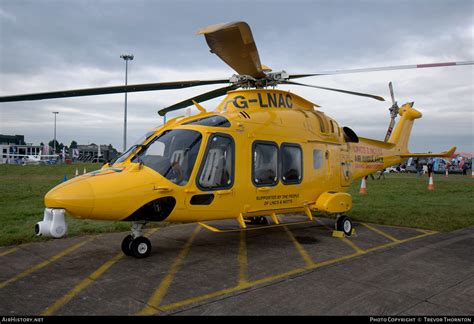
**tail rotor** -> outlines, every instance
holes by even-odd
[[[390,113],[390,118],[391,116],[390,122],[385,138],[384,142],[388,142],[394,126],[395,124],[395,120],[398,114],[400,109],[395,99],[392,83],[391,81],[389,84],[389,88],[392,101],[392,105],[389,109]]]

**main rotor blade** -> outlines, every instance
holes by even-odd
[[[19,101],[36,100],[75,97],[80,96],[100,95],[132,92],[178,89],[197,86],[205,85],[229,83],[229,79],[221,79],[219,80],[206,80],[204,81],[198,80],[155,83],[128,85],[94,88],[93,88],[59,91],[39,93],[4,96],[0,97],[0,102],[10,102]]]
[[[368,72],[385,71],[394,70],[413,69],[422,68],[443,67],[452,66],[469,65],[473,65],[474,61],[463,61],[461,62],[449,62],[439,63],[421,64],[409,65],[389,66],[381,67],[365,68],[342,70],[328,71],[316,73],[308,74],[296,74],[290,75],[290,79],[302,78],[305,77],[316,76],[329,75],[344,74],[357,73]]]
[[[265,77],[256,45],[253,38],[251,30],[248,24],[244,22],[234,22],[209,26],[198,31],[197,34],[203,34],[212,53],[216,54],[220,58],[231,67],[240,75],[249,75],[256,79]]]
[[[180,102],[168,107],[162,109],[158,111],[159,116],[163,116],[168,112],[184,108],[193,105],[193,101],[202,102],[208,100],[227,94],[227,92],[239,88],[238,84],[216,89],[199,95],[186,100]]]
[[[309,87],[326,90],[340,92],[342,93],[354,95],[367,97],[375,99],[380,101],[384,101],[386,100],[382,97],[370,94],[362,93],[351,91],[333,88],[324,87],[312,85],[309,85],[291,81],[283,81],[280,83],[285,84],[296,85]]]

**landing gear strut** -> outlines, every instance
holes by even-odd
[[[128,256],[132,256],[136,258],[145,258],[149,256],[152,248],[151,243],[149,239],[143,236],[143,227],[145,226],[146,222],[133,222],[131,230],[132,234],[127,236],[123,239],[121,247],[124,254]]]

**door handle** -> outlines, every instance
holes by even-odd
[[[155,187],[154,185],[153,190],[156,191],[164,192],[168,192],[172,191],[172,189],[168,187]]]
[[[225,195],[232,194],[232,190],[219,190],[215,192],[217,195]]]

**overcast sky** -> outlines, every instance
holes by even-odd
[[[216,23],[244,20],[251,26],[262,63],[277,71],[283,69],[290,73],[307,73],[331,70],[393,65],[474,60],[474,0],[442,1],[431,0],[423,1],[241,1],[130,1],[108,0],[78,1],[0,0],[0,95],[6,95],[124,84],[125,64],[120,55],[128,52],[136,57],[129,65],[129,84],[194,79],[228,78],[235,72],[216,56],[210,53],[203,36],[195,34],[198,29]],[[415,107],[423,113],[423,119],[416,120],[410,144],[412,152],[442,151],[454,145],[461,151],[474,151],[473,138],[474,71],[473,66],[439,68],[314,77],[297,80],[305,83],[371,93],[384,96],[388,102],[300,87],[280,86],[321,105],[320,109],[343,125],[353,128],[360,136],[383,139],[389,122],[390,98],[387,82],[393,81],[397,101],[401,103],[415,101]],[[122,150],[124,94],[0,104],[0,134],[25,134],[25,141],[37,144],[53,139],[54,128],[53,111],[59,111],[57,123],[57,139],[68,146],[73,139],[82,144],[92,143],[111,144]],[[163,122],[156,110],[220,86],[206,86],[189,89],[136,93],[128,95],[128,145],[147,131]],[[208,111],[213,110],[221,98],[202,103]]]

